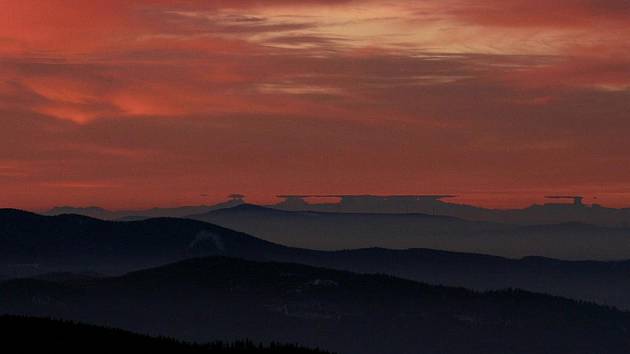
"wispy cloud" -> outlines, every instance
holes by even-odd
[[[132,203],[150,194],[149,204],[176,202],[168,194],[179,193],[184,201],[209,188],[259,193],[262,184],[270,191],[349,192],[401,192],[464,191],[486,183],[509,190],[518,187],[546,190],[562,186],[620,186],[630,179],[630,171],[619,167],[628,160],[627,113],[630,109],[630,39],[628,1],[562,0],[544,3],[521,0],[325,1],[121,1],[95,2],[52,0],[1,2],[0,11],[0,158],[20,163],[0,169],[6,198],[26,205],[39,203],[38,195],[60,201],[74,185],[71,197],[77,202],[99,199],[113,204]],[[23,193],[26,184],[38,193]],[[112,188],[95,188],[103,181]]]

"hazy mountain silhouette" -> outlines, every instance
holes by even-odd
[[[326,250],[373,247],[396,248],[428,248],[462,252],[471,252],[513,257],[521,257],[533,255],[564,259],[589,259],[610,260],[630,258],[630,229],[605,227],[574,223],[525,226],[469,221],[458,218],[423,214],[377,214],[286,211],[244,204],[233,208],[222,209],[188,217],[252,234],[270,241],[290,246]]]
[[[42,214],[53,216],[68,214],[82,215],[105,220],[125,220],[130,221],[141,220],[150,218],[171,217],[183,217],[187,215],[204,213],[209,211],[237,206],[244,203],[244,196],[235,194],[230,196],[230,200],[212,205],[187,206],[167,208],[157,208],[134,210],[124,210],[114,211],[94,206],[90,207],[79,207],[65,206],[55,207]]]
[[[544,204],[536,204],[520,209],[492,209],[463,204],[453,203],[443,199],[451,196],[393,196],[347,195],[339,197],[338,202],[312,204],[307,202],[304,196],[280,196],[286,200],[268,206],[278,210],[370,214],[421,214],[449,216],[467,220],[523,225],[574,223],[581,223],[612,227],[630,227],[630,208],[609,208],[596,204],[588,205],[582,203],[583,198],[579,196],[555,197],[554,198],[573,200],[572,203],[555,202]],[[231,195],[228,201],[212,205],[189,206],[169,208],[156,208],[140,210],[132,210],[112,211],[97,207],[56,207],[45,212],[46,215],[77,214],[108,220],[138,220],[155,217],[181,217],[205,213],[215,210],[237,206],[244,203],[243,195]]]
[[[273,344],[269,346],[262,347],[246,341],[229,343],[219,342],[204,344],[190,344],[162,337],[151,337],[115,329],[48,319],[8,316],[0,316],[0,333],[2,333],[2,346],[14,353],[62,353],[71,354],[98,353],[109,354],[117,352],[137,353],[176,354],[299,354],[319,353],[326,354],[322,351],[306,349],[290,345]]]
[[[0,273],[5,277],[37,277],[54,281],[98,278],[100,273],[120,273],[159,265],[198,256],[218,255],[257,260],[292,262],[366,273],[383,273],[430,283],[465,287],[482,290],[518,288],[596,302],[630,309],[630,262],[573,262],[533,257],[522,259],[508,259],[500,257],[419,249],[397,250],[374,248],[327,252],[287,247],[269,242],[241,233],[199,221],[178,219],[156,219],[132,222],[114,222],[69,215],[52,217],[12,210],[0,210]],[[242,206],[239,210],[257,210],[263,213],[294,214],[252,206]],[[572,225],[556,226],[570,231]]]
[[[53,216],[68,214],[81,215],[106,220],[141,220],[150,218],[169,217],[183,217],[187,215],[208,212],[223,207],[230,207],[235,205],[228,205],[216,207],[205,205],[192,206],[169,208],[158,208],[135,210],[130,210],[114,211],[105,209],[98,207],[73,207],[69,206],[55,207],[42,214]]]
[[[235,207],[217,210],[202,214],[188,216],[189,218],[213,223],[246,232],[253,233],[274,242],[297,247],[331,250],[379,246],[393,248],[405,248],[421,246],[416,242],[424,235],[445,236],[468,235],[491,231],[514,228],[508,225],[480,222],[473,222],[451,217],[437,216],[425,214],[375,214],[298,211],[288,211],[247,204]]]
[[[373,248],[342,251],[297,254],[292,257],[277,257],[277,260],[282,260],[365,273],[377,273],[388,274],[433,284],[458,286],[479,290],[493,290],[509,288],[517,288],[595,302],[630,310],[630,282],[626,281],[630,276],[630,261],[608,262],[580,261],[563,261],[539,257],[527,257],[520,259],[511,259],[477,254],[457,253],[424,249],[394,250]]]
[[[310,196],[278,196],[286,200],[271,206],[275,208],[292,211],[311,211],[357,213],[421,213],[451,216],[471,220],[520,224],[525,225],[576,222],[617,227],[630,227],[630,208],[609,208],[596,204],[589,205],[583,204],[583,196],[550,196],[548,200],[553,202],[542,204],[535,204],[529,207],[520,209],[491,209],[470,205],[453,203],[443,199],[454,196],[444,195],[398,195],[388,196],[366,195],[340,195],[338,196],[324,196],[339,199],[335,202],[313,204],[304,199]],[[563,199],[570,202],[556,202]]]
[[[481,294],[458,288],[437,287],[381,275],[363,275],[285,263],[263,263],[224,258],[202,258],[132,273],[120,277],[60,284],[38,280],[12,280],[0,285],[3,300],[0,304],[0,312],[33,316],[50,316],[116,327],[154,335],[165,335],[187,340],[206,341],[218,339],[249,338],[255,341],[275,341],[322,347],[342,353],[447,353],[529,353],[602,353],[613,354],[630,352],[630,314],[594,305],[520,291],[503,291]]]

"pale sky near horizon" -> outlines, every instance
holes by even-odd
[[[114,209],[213,203],[233,192],[245,193],[254,202],[272,202],[274,194],[459,194],[458,201],[493,207],[515,207],[541,201],[545,194],[583,194],[590,201],[612,206],[630,206],[630,0],[415,0],[382,1],[325,0],[318,1],[190,0],[90,1],[66,0],[0,0],[0,207],[40,209],[58,205],[97,205]]]

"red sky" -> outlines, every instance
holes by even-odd
[[[462,195],[460,201],[506,208],[540,201],[546,193],[579,193],[605,205],[630,206],[630,2],[626,0],[436,0],[360,1],[150,0],[136,1],[114,0],[0,0],[0,206],[40,209],[62,204],[127,208],[212,203],[233,192],[248,194],[253,202],[270,202],[274,194],[299,193],[445,193]]]

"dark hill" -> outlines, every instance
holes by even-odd
[[[133,273],[120,277],[60,284],[36,280],[9,281],[0,286],[2,297],[0,312],[34,316],[49,316],[115,327],[155,335],[164,335],[181,339],[201,341],[249,338],[257,342],[273,341],[321,347],[344,353],[380,354],[385,353],[411,354],[422,353],[465,354],[520,353],[624,354],[630,352],[630,314],[590,304],[516,290],[480,293],[459,288],[437,287],[381,275],[363,275],[287,263],[263,263],[224,258],[202,258]]]
[[[190,344],[162,337],[151,337],[127,332],[122,330],[48,319],[8,316],[0,316],[0,333],[2,333],[2,348],[11,348],[12,353],[62,353],[69,354],[98,353],[109,354],[118,352],[137,353],[176,354],[316,354],[325,354],[325,352],[305,349],[295,346],[274,344],[264,347],[248,342],[223,343],[219,342],[201,345],[197,344]]]
[[[457,253],[424,249],[397,250],[373,248],[328,252],[286,247],[261,240],[251,236],[199,221],[165,218],[131,222],[119,222],[103,221],[80,216],[67,215],[50,217],[12,210],[1,210],[0,215],[0,278],[31,277],[47,273],[45,279],[54,280],[90,278],[95,273],[116,274],[160,265],[193,257],[219,255],[266,261],[292,262],[365,273],[383,273],[434,284],[465,287],[480,290],[518,288],[596,302],[630,309],[630,262],[604,262],[564,261],[541,258],[512,259],[478,254]],[[260,207],[244,206],[239,211]],[[273,209],[264,208],[265,212],[276,213]]]
[[[0,258],[5,265],[26,268],[43,268],[43,272],[50,270],[72,270],[90,265],[95,270],[113,272],[158,265],[192,257],[207,255],[232,255],[247,256],[251,253],[258,254],[269,248],[279,247],[268,242],[218,226],[188,219],[160,218],[129,222],[119,222],[105,221],[77,215],[44,216],[10,209],[0,210]]]

